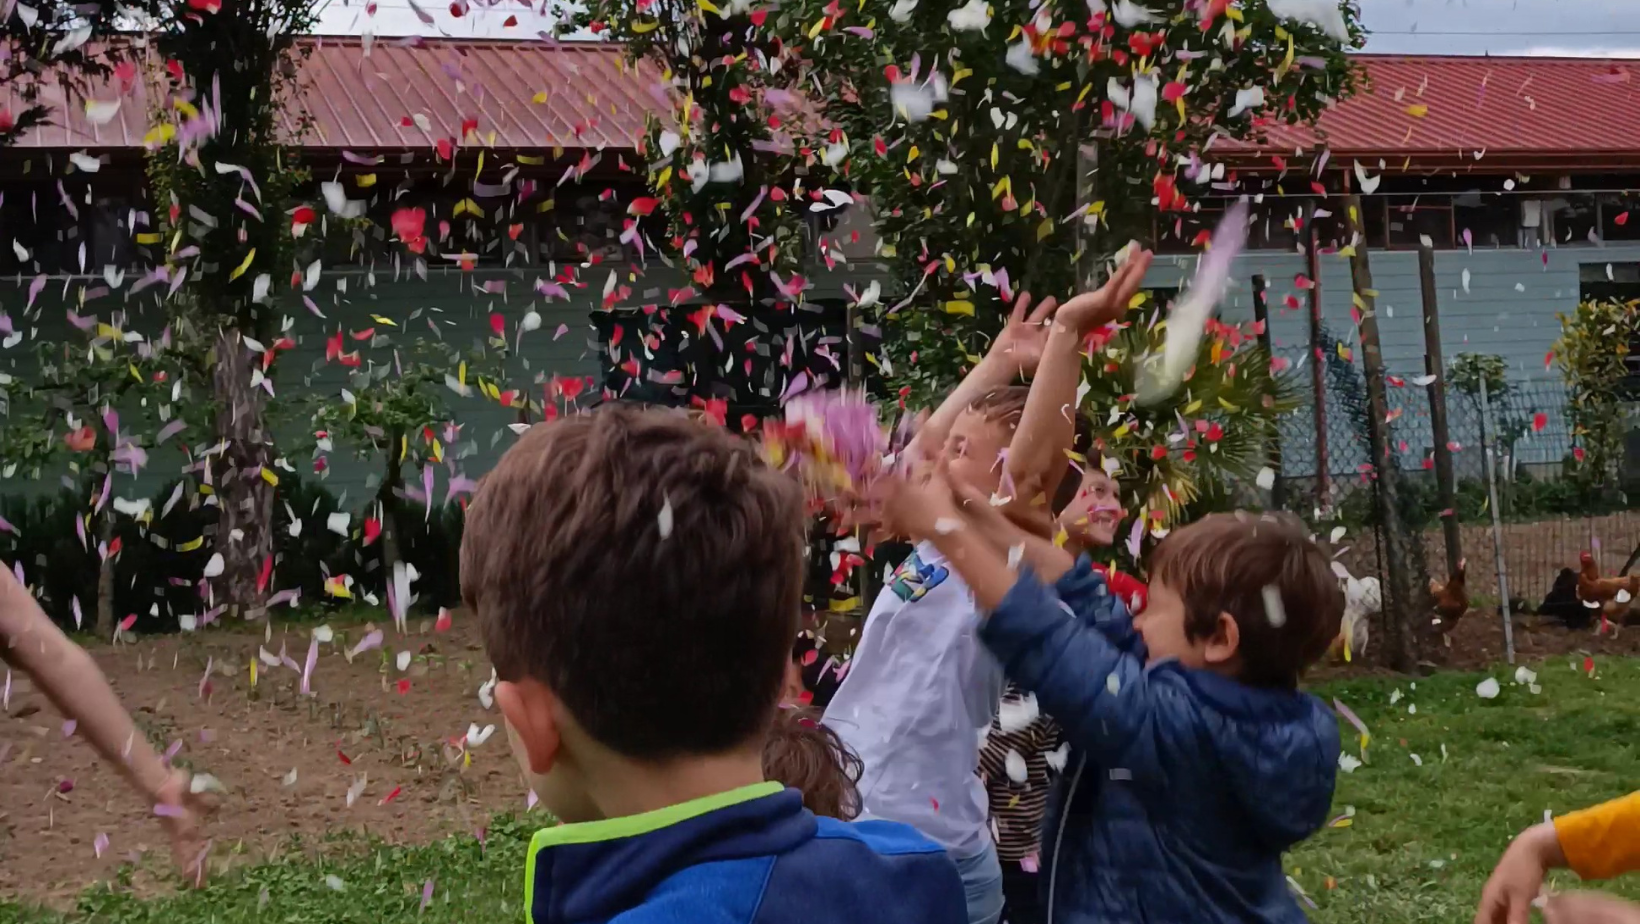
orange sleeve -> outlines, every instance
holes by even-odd
[[[1553,819],[1554,827],[1569,867],[1585,879],[1606,879],[1628,872],[1640,870],[1640,791],[1619,799]]]

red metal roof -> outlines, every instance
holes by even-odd
[[[461,134],[464,120],[475,119],[481,142],[497,148],[634,148],[648,110],[658,107],[659,79],[647,67],[638,75],[623,63],[620,46],[609,43],[416,38],[375,40],[367,53],[360,37],[309,37],[301,41],[311,52],[300,64],[301,94],[283,123],[287,136],[309,148],[375,150],[418,149]],[[1324,143],[1340,166],[1352,159],[1404,159],[1439,165],[1601,166],[1621,162],[1640,165],[1640,61],[1593,59],[1360,55],[1370,86],[1324,114],[1316,130],[1277,126],[1256,156],[1292,153]],[[64,105],[59,89],[46,91],[59,123],[25,134],[20,145],[33,148],[111,148],[140,146],[150,124],[150,98],[161,84],[139,80],[122,97],[116,84],[93,87],[91,98],[122,101],[118,114],[107,125],[91,125],[81,103]],[[1221,155],[1254,155],[1251,146],[1220,142]],[[311,116],[311,126],[296,139],[300,114]],[[159,61],[150,60],[143,72],[159,75]]]
[[[359,36],[302,38],[307,54],[299,63],[300,97],[282,117],[284,135],[308,148],[378,150],[428,148],[440,138],[460,137],[464,121],[475,120],[480,143],[497,148],[633,148],[643,133],[647,110],[655,107],[656,75],[646,67],[636,74],[623,62],[621,46],[599,42],[555,43],[523,41],[418,38],[373,40],[368,52]],[[161,93],[159,61],[152,51],[137,52],[148,57],[141,69],[151,77],[137,80],[122,94],[117,79],[95,82],[87,96],[98,101],[120,100],[119,112],[100,127],[87,120],[83,101],[67,103],[60,88],[47,88],[41,100],[54,108],[54,123],[25,134],[18,145],[31,148],[139,148],[151,125],[152,99]],[[303,114],[311,118],[306,131],[299,134]]]
[[[1387,158],[1463,162],[1524,158],[1548,164],[1598,163],[1609,158],[1640,159],[1640,61],[1527,57],[1475,57],[1362,55],[1357,58],[1370,78],[1370,87],[1324,113],[1315,130],[1285,126],[1273,129],[1261,151],[1288,154],[1323,143],[1335,158]],[[1226,151],[1245,147],[1226,144]]]

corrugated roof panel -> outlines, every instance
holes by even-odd
[[[426,148],[442,138],[459,136],[463,120],[474,119],[484,144],[505,148],[633,148],[643,133],[646,113],[659,107],[658,75],[647,66],[638,74],[624,64],[620,47],[609,43],[410,38],[373,40],[368,54],[360,37],[303,38],[299,103],[281,115],[286,138],[295,138],[304,113],[311,122],[299,142],[311,148],[382,150]],[[1370,88],[1324,113],[1317,129],[1275,127],[1261,152],[1286,153],[1324,143],[1337,157],[1381,157],[1521,154],[1598,155],[1635,151],[1640,132],[1640,62],[1622,60],[1361,55],[1358,59],[1370,77]],[[150,125],[151,99],[160,94],[161,61],[145,50],[148,81],[140,80],[123,95],[106,82],[91,88],[92,99],[122,101],[111,122],[98,127],[87,121],[82,103],[65,104],[61,88],[49,87],[42,97],[56,108],[55,124],[24,135],[19,145],[32,148],[110,148],[139,146]],[[1221,143],[1218,150],[1247,152],[1249,145]]]
[[[1463,155],[1514,153],[1563,154],[1634,152],[1640,133],[1640,61],[1519,57],[1465,57],[1362,55],[1358,59],[1370,77],[1370,87],[1324,114],[1315,130],[1282,126],[1272,130],[1263,150],[1282,153],[1323,143],[1336,155],[1372,156]]]
[[[659,79],[647,66],[636,73],[623,60],[621,47],[610,43],[440,39],[375,39],[367,54],[361,37],[302,38],[298,104],[280,113],[284,137],[314,148],[405,149],[430,147],[437,139],[459,137],[464,120],[474,119],[483,144],[501,148],[634,148],[643,133],[647,111],[655,105],[643,81]],[[85,94],[93,100],[120,100],[119,110],[108,124],[94,126],[86,117],[83,100],[69,102],[63,88],[52,84],[41,93],[41,100],[53,109],[52,123],[24,135],[17,146],[29,148],[138,148],[152,124],[153,103],[164,94],[162,62],[152,49],[134,51],[147,77],[122,92],[116,80],[92,81]],[[15,111],[21,104],[12,93],[6,103]]]

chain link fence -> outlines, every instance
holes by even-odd
[[[1388,593],[1395,568],[1405,569],[1416,598],[1403,605],[1417,658],[1435,657],[1442,628],[1434,619],[1434,602],[1425,592],[1431,579],[1449,581],[1449,540],[1452,559],[1466,559],[1467,619],[1499,619],[1506,585],[1511,614],[1587,628],[1594,612],[1576,599],[1576,575],[1583,552],[1591,552],[1601,576],[1625,574],[1640,560],[1640,424],[1633,420],[1613,489],[1595,490],[1576,477],[1581,450],[1568,418],[1566,387],[1558,380],[1498,381],[1493,394],[1482,395],[1477,382],[1447,382],[1445,446],[1452,456],[1452,496],[1444,500],[1437,476],[1437,438],[1429,376],[1406,379],[1385,375],[1386,425],[1394,471],[1397,518],[1407,555],[1396,562],[1378,510],[1386,479],[1372,460],[1367,382],[1361,367],[1345,357],[1322,354],[1322,404],[1318,415],[1312,370],[1304,368],[1304,404],[1281,421],[1279,482],[1270,495],[1272,504],[1304,516],[1324,536],[1336,536],[1337,561],[1356,578],[1374,577],[1384,592],[1383,610],[1395,611]],[[1375,613],[1372,628],[1380,631],[1384,616]]]

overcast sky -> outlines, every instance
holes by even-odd
[[[1366,48],[1374,52],[1448,54],[1515,54],[1640,57],[1640,0],[1359,0],[1367,28],[1373,33]],[[493,6],[476,1],[459,16],[453,15],[450,0],[376,0],[376,14],[367,15],[364,0],[325,0],[319,32],[355,35],[368,29],[381,37],[410,34],[531,38],[550,28],[550,19],[531,10],[528,0],[492,0]],[[507,26],[508,17],[516,17],[516,25]],[[542,9],[543,0],[536,0],[535,9]]]

